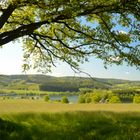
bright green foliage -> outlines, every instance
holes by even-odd
[[[140,95],[135,95],[133,99],[133,103],[140,103]]]
[[[69,101],[67,97],[65,96],[63,96],[61,100],[62,103],[69,103]]]
[[[83,95],[79,95],[78,99],[78,103],[85,103],[86,101],[85,100],[85,96]]]
[[[114,95],[110,89],[110,91],[106,90],[93,90],[93,92],[92,93],[88,93],[80,95],[78,101],[80,103],[92,103],[90,102],[95,103],[107,103],[108,101],[109,100],[113,97],[111,96],[115,96]]]
[[[91,103],[92,102],[92,98],[91,97],[87,97],[85,100],[86,103]]]
[[[117,96],[113,96],[109,99],[109,103],[121,103],[121,101],[119,97]]]
[[[97,103],[101,102],[102,103],[106,103],[107,101],[108,100],[114,95],[111,90],[107,91],[109,90],[95,90],[94,89],[93,94],[89,95],[92,97],[92,102]]]
[[[96,103],[100,103],[98,102],[102,99],[101,98],[100,94],[96,93],[94,93],[92,97],[92,102]]]
[[[94,56],[103,60],[105,65],[114,63],[117,64],[122,64],[124,61],[128,63],[128,65],[134,65],[138,68],[140,68],[140,49],[139,42],[140,38],[139,33],[139,23],[140,17],[139,10],[140,4],[138,0],[69,0],[10,0],[4,5],[0,5],[0,46],[16,40],[21,37],[23,44],[24,54],[24,58],[25,64],[23,65],[23,69],[26,70],[30,69],[31,67],[36,68],[40,71],[50,71],[52,66],[59,60],[63,61],[67,63],[73,68],[79,70],[79,64],[88,61],[88,56]],[[122,29],[118,29],[119,26]]]
[[[47,103],[50,99],[51,98],[47,95],[46,96],[45,94],[44,99]]]

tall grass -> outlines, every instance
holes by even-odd
[[[32,113],[17,114],[13,115],[9,114],[1,116],[0,123],[0,140],[140,140],[140,113],[118,113],[106,112],[102,112],[96,111],[98,112],[80,112],[58,113],[49,113],[45,114],[39,113],[32,114]]]

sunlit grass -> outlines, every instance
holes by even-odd
[[[12,100],[10,99],[4,100],[0,99],[0,140],[140,140],[140,104],[91,104],[93,103],[87,104],[66,104],[51,102],[46,102],[42,100],[30,100],[16,99]]]
[[[17,114],[19,113],[12,115],[13,114],[2,115],[0,121],[0,139],[3,140],[58,140],[139,140],[140,138],[140,113],[125,113],[127,112],[120,113],[99,111],[91,112],[83,112],[83,111],[77,112],[53,113],[23,113]]]
[[[93,103],[87,104],[77,104],[79,103],[71,104],[65,104],[54,102],[46,102],[42,100],[29,100],[17,99],[11,100],[13,99],[2,100],[1,98],[0,103],[0,114],[11,113],[15,113],[32,112],[38,112],[42,113],[47,112],[60,112],[77,111],[105,111],[122,112],[140,112],[140,104],[91,104]]]

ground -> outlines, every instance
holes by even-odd
[[[12,100],[8,99],[10,100],[0,100],[0,114],[11,113],[19,113],[32,112],[36,113],[37,112],[43,113],[52,112],[61,112],[78,111],[101,111],[126,112],[140,112],[140,104],[104,104],[95,104],[91,103],[87,104],[77,104],[79,103],[72,104],[68,104],[53,102],[46,102],[42,100],[30,100],[16,99]]]

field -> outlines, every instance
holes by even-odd
[[[53,103],[49,102],[46,102],[42,100],[28,100],[20,99],[14,100],[10,99],[8,100],[0,100],[0,114],[15,113],[24,113],[29,112],[40,113],[51,112],[49,113],[56,112],[61,112],[78,111],[105,111],[122,112],[140,112],[140,104],[92,104],[94,103],[86,104],[66,104],[54,102]]]
[[[54,103],[50,103],[42,101],[30,100],[0,100],[0,140],[49,140],[105,140],[140,140],[140,105],[138,104],[78,104],[70,104]]]

